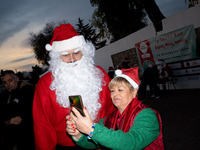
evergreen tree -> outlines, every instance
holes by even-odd
[[[96,49],[98,49],[104,46],[105,46],[105,45],[107,41],[105,40],[101,40],[101,39],[98,33],[96,33],[96,31],[93,27],[89,25],[89,23],[84,25],[83,21],[84,20],[79,18],[78,21],[77,25],[76,23],[77,28],[76,30],[79,34],[84,36],[85,40],[91,41],[94,45]]]

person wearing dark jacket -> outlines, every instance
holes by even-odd
[[[17,150],[29,149],[30,150],[34,149],[34,141],[33,126],[32,111],[32,107],[34,92],[34,86],[33,86],[27,82],[23,82],[19,81],[19,79],[12,70],[6,70],[1,73],[1,81],[4,87],[5,87],[5,91],[2,92],[0,96],[0,116],[2,144],[3,149],[7,150],[8,149],[12,149],[17,146]]]
[[[108,70],[108,74],[111,79],[115,78],[114,77],[115,69],[111,66],[109,66]]]
[[[157,65],[155,65],[149,64],[148,66],[143,73],[141,79],[141,83],[139,87],[138,95],[139,99],[145,101],[146,99],[146,92],[147,86],[149,86],[150,92],[151,97],[154,98],[159,99],[160,97],[160,90],[157,84],[158,83],[159,73],[157,67]]]

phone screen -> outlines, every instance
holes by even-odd
[[[71,95],[73,96],[69,96],[70,105],[71,107],[75,107],[80,113],[82,116],[86,116],[85,115],[83,112],[83,106],[82,99],[80,95]]]

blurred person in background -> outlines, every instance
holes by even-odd
[[[111,79],[114,78],[115,70],[112,66],[109,66],[108,70],[108,74]]]
[[[158,61],[156,62],[159,74],[159,78],[158,83],[162,85],[162,93],[165,94],[166,94],[166,84],[169,80],[169,79],[171,76],[171,70],[170,68],[163,59],[158,59]]]
[[[159,77],[159,72],[157,68],[157,65],[156,65],[149,63],[147,68],[144,71],[141,78],[141,83],[139,87],[138,94],[139,99],[143,101],[147,100],[147,86],[149,86],[149,87],[151,98],[154,98],[159,99],[160,97],[160,89],[158,85]]]
[[[34,150],[34,141],[32,113],[32,107],[34,92],[34,86],[27,82],[18,81],[20,80],[12,70],[7,70],[2,72],[1,73],[1,80],[2,84],[5,88],[5,91],[2,92],[0,96],[0,113],[2,144],[3,149],[8,150],[12,149],[15,147],[19,150]]]

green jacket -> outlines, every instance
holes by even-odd
[[[152,109],[148,108],[144,109],[140,112],[138,114],[134,120],[134,124],[133,125],[127,133],[125,133],[121,130],[116,131],[112,129],[108,129],[108,128],[104,126],[103,122],[105,118],[101,119],[99,123],[96,123],[93,135],[91,140],[87,140],[87,135],[82,135],[80,139],[77,141],[73,139],[76,143],[78,145],[85,148],[90,149],[94,149],[103,146],[111,149],[118,150],[139,150],[144,148],[154,141],[159,135],[160,130],[159,125],[159,123],[157,117],[155,113]]]

